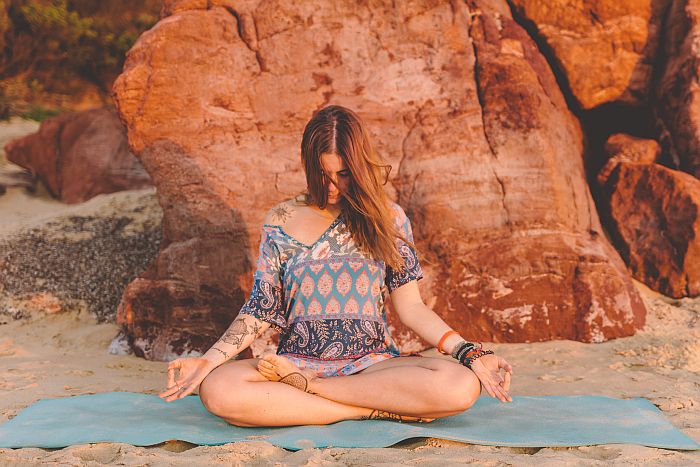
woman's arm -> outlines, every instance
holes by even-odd
[[[425,305],[420,295],[416,280],[407,283],[393,290],[391,294],[391,298],[394,308],[402,322],[427,342],[436,347],[441,339],[447,332],[452,330],[435,312]],[[508,394],[512,373],[512,366],[502,357],[491,354],[476,358],[467,365],[475,374],[490,396],[497,398],[503,402],[511,402],[513,398]],[[459,334],[453,333],[448,336],[442,344],[442,350],[450,354],[464,339]],[[501,369],[505,372],[501,377]]]
[[[262,321],[248,314],[240,313],[234,320],[222,336],[202,357],[210,361],[214,367],[219,366],[240,353],[244,350],[259,336],[270,327],[270,323]]]
[[[416,281],[411,281],[392,291],[391,295],[391,299],[393,306],[401,321],[404,324],[432,346],[437,347],[439,341],[444,334],[452,329],[449,325],[424,303],[420,295],[419,289]],[[456,334],[449,336],[443,344],[442,349],[450,354],[455,346],[463,340],[467,340]]]

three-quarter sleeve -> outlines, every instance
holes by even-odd
[[[389,293],[401,286],[413,280],[419,280],[424,277],[423,272],[419,263],[416,250],[398,237],[396,240],[399,253],[405,259],[405,268],[399,270],[395,270],[387,264],[386,269],[386,274],[385,283]],[[410,220],[399,205],[394,205],[394,218],[398,229],[410,242],[414,242]]]
[[[251,315],[262,321],[270,323],[275,329],[282,331],[286,328],[287,322],[285,315],[285,305],[283,289],[280,254],[277,246],[271,237],[268,229],[263,227],[262,235],[255,272],[253,277],[254,281],[250,296],[241,309],[239,313]]]

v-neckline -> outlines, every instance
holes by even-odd
[[[277,227],[280,232],[292,241],[305,248],[310,249],[312,248],[327,236],[328,233],[338,224],[341,219],[342,215],[342,210],[338,215],[333,221],[319,237],[316,241],[309,245],[303,243],[287,233],[281,225],[266,224],[273,227]]]

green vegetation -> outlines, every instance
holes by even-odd
[[[108,101],[113,81],[122,70],[126,52],[132,47],[142,32],[152,27],[159,20],[160,0],[0,0],[0,119],[6,119],[14,115],[40,120],[58,113],[84,107],[85,101],[97,104]]]
[[[51,109],[36,105],[31,105],[28,111],[18,114],[21,118],[35,121],[40,122],[49,117],[59,115],[60,111],[56,109]]]
[[[43,45],[42,55],[63,62],[62,65],[97,84],[103,84],[118,73],[123,63],[125,54],[132,46],[142,31],[151,27],[158,20],[157,16],[144,13],[139,14],[127,25],[108,16],[83,17],[70,6],[67,0],[53,0],[46,2],[28,0],[19,10],[20,14],[19,22],[25,22],[31,30],[33,38]]]

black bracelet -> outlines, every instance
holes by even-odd
[[[462,364],[468,368],[471,369],[471,364],[472,366],[473,361],[485,355],[489,354],[493,354],[494,352],[490,350],[479,350],[474,354],[467,358],[466,353],[460,361],[461,365]]]
[[[456,356],[459,351],[466,345],[468,344],[467,341],[462,340],[461,342],[456,345],[455,346],[453,349],[451,353],[451,355],[453,358],[457,358]]]
[[[469,352],[476,350],[476,346],[472,346],[466,345],[461,348],[459,352],[457,352],[456,358],[458,361],[462,361],[463,357]]]
[[[476,349],[481,348],[481,344],[477,344],[466,341],[463,341],[456,345],[451,354],[454,359],[460,360],[460,356],[472,350]]]

